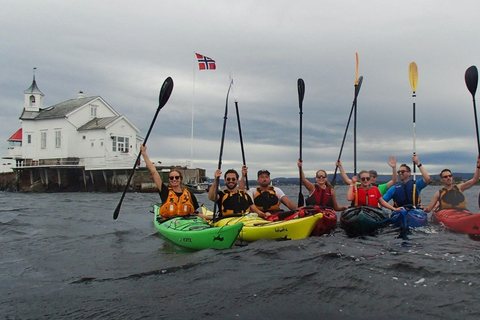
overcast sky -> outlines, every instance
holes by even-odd
[[[133,122],[145,136],[157,107],[159,90],[166,77],[171,76],[176,84],[170,99],[159,115],[147,144],[150,157],[167,165],[186,165],[191,159],[191,113],[194,105],[193,166],[207,169],[210,178],[218,165],[226,97],[231,73],[235,81],[230,96],[222,169],[241,168],[242,161],[234,99],[238,100],[246,160],[252,178],[257,170],[267,167],[274,177],[294,177],[298,175],[296,161],[299,155],[299,114],[297,79],[304,78],[306,88],[303,109],[303,156],[306,174],[311,177],[318,168],[333,173],[353,100],[355,73],[355,52],[359,54],[359,74],[364,77],[358,100],[357,115],[357,171],[374,168],[380,173],[391,172],[387,164],[389,155],[395,155],[400,163],[410,163],[414,145],[421,161],[430,173],[437,174],[444,166],[458,172],[473,172],[476,163],[477,145],[472,98],[465,85],[464,74],[467,67],[480,63],[480,1],[396,1],[374,0],[350,1],[260,1],[256,0],[228,1],[205,0],[179,1],[103,1],[3,0],[0,12],[0,65],[1,149],[7,154],[7,140],[21,125],[18,119],[23,107],[23,91],[30,86],[34,66],[38,86],[44,94],[44,108],[74,97],[81,89],[88,96],[100,95],[114,108]],[[418,66],[418,82],[416,103],[416,135],[413,139],[413,99],[407,68],[413,60]],[[353,171],[353,124],[351,124],[341,158],[347,171]],[[194,52],[208,56],[216,61],[217,70],[199,72]]]

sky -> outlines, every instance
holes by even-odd
[[[237,100],[246,163],[251,177],[260,169],[268,169],[274,177],[298,177],[297,161],[301,149],[306,175],[312,178],[318,168],[333,173],[339,153],[346,172],[353,172],[355,158],[358,170],[375,169],[380,173],[390,173],[389,156],[394,155],[400,163],[409,163],[414,150],[429,173],[436,174],[445,167],[457,172],[474,172],[478,149],[472,97],[465,84],[464,75],[467,68],[480,63],[480,1],[414,1],[354,0],[322,1],[247,0],[137,1],[3,0],[0,15],[0,109],[0,149],[7,155],[7,139],[21,126],[19,119],[23,106],[23,92],[31,85],[34,67],[37,85],[44,94],[44,108],[72,98],[81,90],[88,96],[100,96],[141,130],[140,135],[145,137],[157,108],[159,91],[164,80],[170,76],[175,84],[171,97],[159,114],[147,143],[149,156],[165,165],[188,165],[205,169],[211,179],[220,161],[222,170],[242,168],[242,156],[235,105]],[[341,147],[354,96],[356,53],[359,57],[359,75],[364,77],[357,100],[356,129],[352,118],[342,151]],[[407,69],[412,61],[418,65],[418,82],[415,101],[415,124],[413,120],[413,97]],[[216,60],[217,70],[198,70],[195,51]],[[305,81],[305,96],[303,101],[302,142],[300,147],[300,113],[297,85],[299,77]],[[224,117],[230,78],[234,81],[229,97],[226,123]],[[226,127],[222,156],[220,152],[224,123]]]

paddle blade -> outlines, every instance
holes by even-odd
[[[360,76],[359,80],[358,78],[358,83],[355,87],[355,97],[357,97],[360,91],[363,80],[363,76]]]
[[[465,75],[465,80],[467,87],[469,91],[472,95],[474,98],[477,89],[478,81],[478,71],[476,66],[471,66],[466,70]]]
[[[302,193],[300,192],[298,196],[298,202],[297,206],[299,207],[303,207],[304,205],[304,197]]]
[[[359,80],[358,76],[359,72],[359,57],[357,52],[355,53],[356,57],[356,68],[355,81],[354,85],[358,85]]]
[[[303,79],[299,78],[297,82],[298,95],[299,101],[299,105],[300,109],[302,107],[302,103],[304,98],[305,90],[305,84]]]
[[[173,90],[174,84],[173,79],[170,77],[168,77],[164,82],[161,88],[159,96],[159,108],[161,109],[167,102]]]
[[[411,87],[413,92],[416,92],[418,80],[418,71],[417,66],[415,62],[411,62],[409,66],[409,79]]]

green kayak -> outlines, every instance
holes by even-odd
[[[158,231],[163,237],[180,246],[195,250],[199,250],[211,248],[221,249],[224,248],[229,248],[233,245],[243,226],[243,223],[236,224],[220,227],[214,227],[201,218],[196,216],[177,217],[164,221],[158,216],[160,206],[154,204],[154,224]]]

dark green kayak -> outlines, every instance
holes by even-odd
[[[233,244],[243,227],[243,223],[234,224],[221,227],[214,227],[201,218],[196,216],[178,217],[170,219],[166,221],[162,221],[158,215],[160,206],[154,204],[154,224],[160,234],[165,238],[180,246],[195,250],[199,250],[211,248],[221,249],[226,248],[230,248]]]
[[[341,227],[346,231],[349,236],[355,236],[366,235],[374,233],[377,229],[381,228],[387,225],[389,221],[388,213],[383,212],[383,210],[379,208],[367,206],[357,206],[355,207],[351,207],[343,211],[340,218]]]

